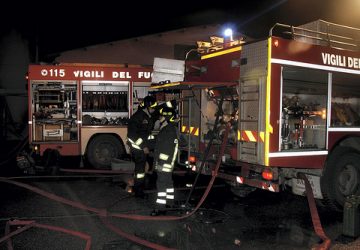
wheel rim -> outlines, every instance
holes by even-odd
[[[339,190],[344,196],[348,196],[355,193],[356,188],[359,180],[359,176],[355,166],[351,164],[347,164],[347,166],[346,164],[340,173],[339,172],[338,180],[338,184]]]

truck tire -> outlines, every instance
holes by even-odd
[[[111,169],[111,163],[112,159],[116,158],[120,158],[125,154],[125,149],[123,143],[119,139],[112,135],[106,134],[98,135],[93,138],[89,143],[87,147],[86,156],[87,160],[93,168],[106,169]]]
[[[332,152],[326,164],[325,169],[322,176],[320,181],[322,194],[324,198],[324,203],[330,210],[339,211],[339,212],[343,210],[344,201],[347,196],[360,194],[360,153],[352,148],[346,147],[339,147]]]

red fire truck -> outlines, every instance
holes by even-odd
[[[180,128],[184,142],[181,151],[185,152],[188,166],[204,174],[211,174],[214,168],[222,139],[222,134],[227,123],[232,123],[231,131],[218,176],[231,184],[233,191],[240,195],[245,195],[257,188],[277,192],[291,187],[292,193],[304,195],[304,182],[296,177],[298,173],[306,174],[313,188],[314,197],[331,208],[341,210],[346,196],[360,194],[360,47],[355,38],[360,36],[360,30],[319,20],[297,27],[277,23],[271,30],[268,39],[248,42],[234,41],[219,43],[219,39],[212,39],[212,42],[198,42],[201,59],[186,62],[185,80],[178,82],[163,81],[159,84],[153,84],[153,88],[158,90],[167,89],[178,90],[180,94],[179,107],[181,121]]]
[[[126,144],[127,120],[136,108],[141,99],[148,94],[150,84],[152,69],[146,67],[123,65],[93,64],[60,64],[58,65],[30,65],[28,73],[29,113],[28,119],[29,129],[29,142],[36,156],[41,159],[47,158],[51,155],[72,156],[83,156],[89,164],[96,168],[105,168],[110,167],[112,158],[119,158],[129,152]]]

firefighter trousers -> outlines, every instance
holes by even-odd
[[[134,177],[134,189],[135,193],[140,192],[142,193],[144,188],[145,176],[146,154],[142,151],[144,150],[132,149],[131,153],[132,155],[132,160],[133,160],[135,164]]]
[[[173,182],[172,177],[172,172],[167,172],[157,171],[157,180],[156,184],[157,188],[157,194],[155,204],[156,204],[156,208],[160,209],[164,209],[164,208],[173,206],[175,197]]]

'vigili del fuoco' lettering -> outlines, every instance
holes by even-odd
[[[324,64],[335,66],[346,67],[346,58],[345,56],[337,55],[326,53],[322,53],[322,59]]]
[[[90,71],[76,70],[78,71],[74,71],[73,73],[75,77],[79,77],[84,78],[84,77],[91,78],[104,78],[104,71]]]

